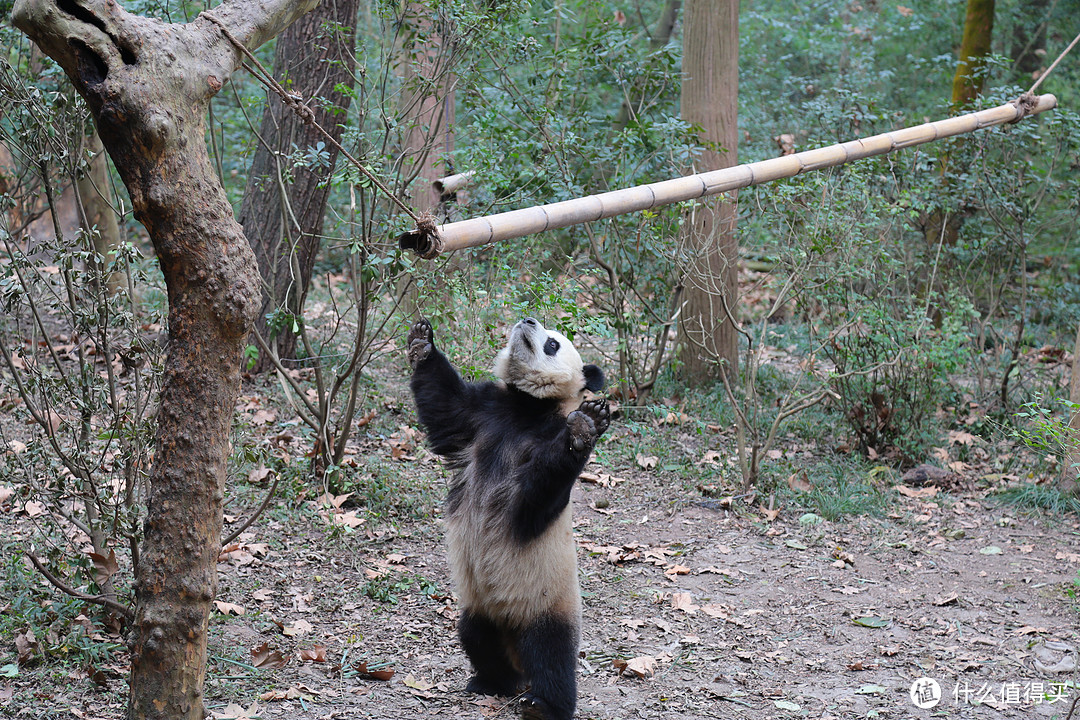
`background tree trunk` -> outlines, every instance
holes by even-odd
[[[728,316],[736,313],[738,254],[736,234],[736,205],[733,199],[721,196],[704,200],[695,205],[684,228],[683,246],[684,268],[684,303],[680,317],[681,345],[680,354],[685,381],[692,385],[700,385],[719,378],[717,362],[723,363],[727,373],[736,372],[738,365],[737,333]],[[683,80],[681,98],[681,113],[684,120],[702,128],[701,141],[706,145],[693,172],[712,171],[737,164],[738,32],[739,0],[690,0],[686,3],[683,26]]]
[[[981,93],[985,78],[983,71],[986,58],[990,53],[994,18],[995,0],[968,0],[963,34],[958,63],[952,86],[952,103],[954,110],[959,111],[972,103]]]
[[[13,23],[61,65],[91,109],[100,136],[131,196],[135,216],[149,230],[167,287],[169,304],[169,342],[160,403],[155,454],[150,472],[142,551],[136,573],[136,627],[131,659],[129,719],[202,720],[208,622],[216,586],[216,563],[220,549],[223,495],[231,419],[239,390],[241,349],[257,307],[258,276],[252,253],[213,169],[205,144],[205,117],[209,102],[239,64],[239,53],[225,38],[220,27],[202,15],[188,25],[171,25],[127,13],[111,0],[18,0],[13,11]],[[318,0],[231,0],[212,10],[240,42],[253,49],[278,33]]]
[[[650,39],[650,50],[654,53],[667,45],[670,40],[676,24],[679,11],[682,5],[682,0],[667,0],[665,4],[655,29]],[[634,113],[634,108],[641,98],[632,96],[624,97],[618,114],[613,123],[613,128],[617,133],[626,128]]]
[[[80,221],[87,233],[96,226],[97,234],[94,238],[95,248],[106,266],[114,260],[116,249],[120,241],[119,225],[113,204],[107,157],[98,134],[94,131],[87,139],[87,149],[93,154],[88,169],[77,178],[77,195],[80,205]],[[115,294],[125,286],[125,281],[122,273],[114,271],[103,274],[108,294]]]
[[[1023,85],[1033,82],[1037,77],[1036,72],[1045,66],[1044,58],[1049,20],[1049,15],[1052,11],[1050,0],[1027,0],[1014,11],[1016,15],[1012,31],[1010,54],[1014,62],[1013,71],[1020,76],[1017,81]]]
[[[400,120],[405,129],[401,149],[406,186],[412,185],[411,194],[418,209],[431,211],[442,199],[432,185],[433,181],[454,173],[448,158],[453,150],[454,137],[452,129],[455,115],[454,76],[450,71],[452,48],[448,47],[442,31],[429,9],[421,3],[409,2],[403,20],[405,36],[402,48],[402,84]]]
[[[951,103],[954,111],[958,112],[970,106],[981,93],[985,78],[982,70],[991,49],[994,9],[994,0],[968,0],[961,46],[956,70],[953,81]],[[947,246],[955,246],[963,223],[963,207],[959,210],[947,213],[943,210],[936,210],[927,216],[923,226],[924,237],[929,247],[936,247],[940,242]],[[945,152],[941,159],[941,171],[943,175],[950,171],[949,166],[953,158],[951,152]],[[944,191],[947,195],[952,192],[951,182],[946,176]],[[954,141],[952,148],[958,147],[965,141],[961,138]]]
[[[255,254],[263,284],[262,299],[254,330],[269,341],[271,331],[265,315],[278,308],[300,317],[322,235],[326,204],[338,151],[327,143],[324,149],[329,155],[328,165],[296,166],[287,159],[297,149],[301,154],[325,141],[323,137],[284,105],[278,96],[270,92],[259,130],[260,142],[254,155],[239,216],[239,220]],[[273,74],[286,89],[310,101],[317,122],[339,142],[351,96],[336,90],[339,86],[352,88],[355,68],[355,30],[360,0],[323,0],[317,8],[288,27],[277,40]],[[288,326],[279,330],[273,343],[280,358],[295,358],[297,337]],[[254,369],[260,372],[272,366],[268,357],[260,357]]]
[[[1075,495],[1080,494],[1080,480],[1078,480],[1078,466],[1080,466],[1080,411],[1073,411],[1070,417],[1069,427],[1071,434],[1066,440],[1068,447],[1063,463],[1062,472],[1058,486],[1064,491]],[[1070,392],[1070,402],[1075,405],[1080,403],[1080,326],[1078,326],[1072,361]]]

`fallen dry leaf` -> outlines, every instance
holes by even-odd
[[[29,628],[17,634],[15,638],[15,644],[17,655],[17,660],[20,665],[27,663],[32,658],[39,648],[38,642],[32,630]]]
[[[327,657],[326,652],[328,648],[324,645],[315,644],[310,648],[302,648],[297,651],[298,659],[303,662],[327,662]]]
[[[660,459],[656,456],[645,456],[644,454],[638,453],[636,456],[636,461],[641,468],[646,470],[655,469],[658,465]]]
[[[289,625],[282,626],[282,633],[288,637],[301,636],[310,632],[314,629],[313,625],[309,622],[303,619],[300,619]]]
[[[86,553],[92,561],[95,568],[95,580],[99,585],[103,584],[113,575],[119,571],[119,567],[114,550],[110,549],[108,557],[94,552]]]
[[[613,666],[618,669],[620,675],[628,673],[639,678],[644,678],[652,676],[655,672],[657,659],[653,656],[639,656],[627,661],[617,659],[613,661]]]
[[[812,491],[813,486],[805,470],[793,473],[787,478],[786,482],[789,487],[797,492],[808,493]]]
[[[383,681],[388,681],[394,676],[395,670],[390,668],[382,667],[380,663],[378,668],[369,669],[367,661],[361,661],[352,664],[352,668],[358,673],[376,680]]]
[[[270,650],[267,642],[251,650],[252,664],[258,668],[282,668],[286,666],[288,662],[288,658],[283,655],[280,651],[274,650]]]
[[[256,701],[246,709],[235,703],[231,703],[220,712],[212,711],[212,714],[215,720],[254,720],[259,717],[260,708],[258,702]]]
[[[938,488],[931,486],[917,489],[902,485],[896,485],[895,488],[898,493],[907,497],[914,498],[925,498],[934,497],[938,492]]]
[[[245,610],[242,606],[224,601],[215,600],[214,603],[215,608],[221,613],[225,615],[230,615],[241,616],[245,614]]]
[[[672,595],[671,606],[674,609],[679,610],[691,615],[696,613],[700,606],[693,604],[691,593],[675,593]]]

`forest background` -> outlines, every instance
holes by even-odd
[[[1058,95],[1059,109],[1019,123],[742,191],[724,199],[714,242],[738,251],[707,264],[689,229],[703,206],[686,203],[424,261],[398,249],[396,237],[414,222],[328,141],[295,122],[249,73],[237,73],[210,106],[206,137],[216,170],[259,261],[264,303],[245,353],[247,372],[232,431],[222,562],[244,569],[295,546],[325,559],[358,546],[366,560],[345,561],[351,594],[337,606],[377,618],[410,614],[425,601],[452,620],[449,588],[437,563],[441,470],[427,457],[406,390],[400,338],[418,313],[431,318],[444,351],[471,377],[484,377],[509,325],[527,313],[573,337],[583,355],[606,368],[621,428],[600,446],[581,501],[601,516],[646,487],[649,507],[718,513],[769,539],[786,515],[798,529],[849,522],[872,538],[881,529],[849,518],[919,518],[944,503],[1016,522],[1054,523],[1068,571],[1055,596],[1063,624],[1075,621],[1077,470],[1075,419],[1080,386],[1073,367],[1080,305],[1077,241],[1080,186],[1079,64],[1070,55],[1039,88]],[[707,102],[738,108],[733,142],[711,140],[704,120],[688,121],[685,71],[687,11],[680,2],[358,3],[340,0],[311,14],[256,54],[286,89],[303,96],[343,147],[408,207],[452,220],[666,179],[732,156],[744,163],[870,135],[1012,100],[1033,83],[1077,32],[1075,1],[738,3],[738,24],[721,25],[737,44],[738,81]],[[88,109],[58,68],[12,26],[3,25],[0,64],[0,240],[0,354],[0,513],[4,526],[2,703],[26,708],[41,681],[50,703],[74,689],[85,712],[115,713],[130,618],[168,327],[166,292],[152,247],[97,139]],[[230,697],[228,665],[264,682],[273,651],[251,652],[234,622],[272,628],[272,601],[238,580],[255,601],[218,600],[211,674],[220,697]],[[352,680],[404,662],[373,655],[358,669],[341,632],[308,657],[278,655]],[[184,23],[205,9],[200,3],[128,2],[129,12]],[[620,568],[638,551],[597,532],[582,545]],[[704,335],[683,323],[694,290],[721,300],[707,307]],[[795,539],[843,566],[848,558],[823,535]],[[643,659],[669,664],[661,649],[646,655],[597,652],[606,664]],[[661,529],[644,544],[682,558]],[[439,691],[437,682],[412,680],[409,699]],[[734,353],[709,341],[727,323]],[[673,593],[631,592],[667,604]],[[405,558],[436,565],[421,572]],[[921,503],[907,516],[897,503]]]

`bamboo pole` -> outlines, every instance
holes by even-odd
[[[514,238],[699,198],[794,176],[806,171],[822,169],[985,128],[1018,121],[1027,115],[1040,113],[1057,107],[1057,99],[1052,93],[1038,96],[1024,95],[1018,100],[997,107],[795,154],[576,199],[445,224],[435,228],[442,245],[435,241],[434,247],[446,252]],[[432,255],[432,240],[420,231],[410,231],[399,236],[400,246],[427,257]]]

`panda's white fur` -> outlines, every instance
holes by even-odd
[[[574,625],[576,632],[580,633],[581,609],[576,550],[572,532],[572,514],[570,506],[566,507],[542,535],[527,545],[514,542],[505,521],[505,507],[514,500],[500,495],[508,490],[504,485],[489,493],[466,478],[462,482],[461,505],[471,510],[449,514],[446,521],[448,553],[451,572],[462,607],[474,608],[493,618],[519,629],[545,613],[556,613]]]
[[[507,345],[497,355],[494,366],[494,374],[503,381],[537,398],[552,398],[560,401],[560,406],[566,416],[575,409],[585,397],[586,381],[584,373],[584,365],[578,352],[570,341],[562,334],[545,328],[538,323],[529,323],[527,319],[516,324],[511,330]],[[558,349],[552,357],[537,348],[552,341],[558,344]]]
[[[412,387],[420,419],[427,429],[429,445],[456,470],[448,493],[446,521],[449,564],[461,606],[459,634],[476,672],[467,689],[490,694],[515,694],[523,682],[532,686],[524,698],[530,717],[566,720],[572,716],[576,699],[575,670],[581,623],[581,605],[569,495],[597,439],[606,429],[610,418],[605,400],[586,400],[586,390],[601,390],[604,376],[597,366],[585,365],[570,340],[529,317],[514,325],[505,348],[497,356],[494,369],[500,383],[465,383],[435,345],[430,323],[422,319],[410,329],[408,354],[413,370]]]

